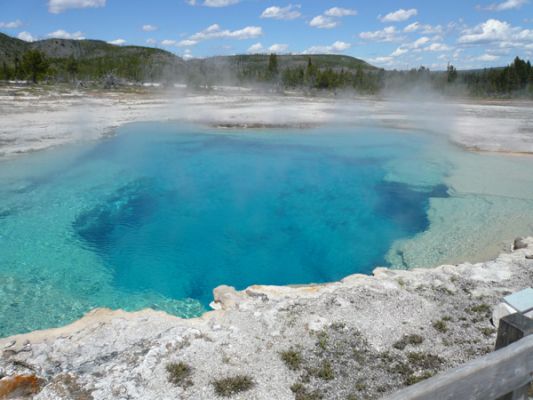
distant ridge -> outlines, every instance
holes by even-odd
[[[148,79],[159,80],[165,77],[184,77],[187,72],[187,66],[183,59],[165,50],[138,46],[121,46],[113,45],[103,41],[96,40],[48,39],[32,42],[28,42],[0,33],[0,67],[4,62],[12,69],[25,52],[32,49],[36,49],[44,53],[51,62],[52,66],[60,71],[65,68],[66,61],[72,58],[78,62],[80,76],[95,78],[110,73],[133,80],[143,80]]]
[[[27,50],[36,49],[44,53],[56,70],[65,74],[67,61],[72,58],[79,63],[79,76],[89,78],[97,78],[109,73],[128,79],[141,81],[146,80],[156,81],[166,79],[183,80],[200,70],[214,77],[218,75],[226,77],[243,70],[258,70],[267,68],[270,55],[264,54],[222,56],[185,60],[168,51],[156,48],[137,46],[117,46],[98,40],[48,39],[32,42],[28,42],[0,33],[0,67],[4,64],[13,69]],[[280,69],[293,68],[305,68],[310,60],[318,69],[344,70],[354,72],[358,69],[369,70],[377,70],[377,68],[362,60],[350,56],[329,54],[319,54],[315,55],[278,55]]]

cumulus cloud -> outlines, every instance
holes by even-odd
[[[289,45],[285,44],[274,44],[267,48],[264,48],[262,44],[259,42],[252,45],[248,48],[247,52],[251,54],[276,53],[284,53],[288,51]]]
[[[161,45],[165,46],[188,47],[194,46],[202,41],[214,39],[234,39],[239,40],[257,38],[263,34],[261,27],[254,26],[250,26],[237,30],[232,31],[230,30],[222,30],[218,24],[213,24],[205,29],[192,35],[189,37],[179,41],[168,39],[161,41]]]
[[[412,42],[403,44],[388,56],[394,58],[402,56],[410,52],[410,51],[417,52],[425,51],[430,52],[443,52],[452,50],[449,46],[443,43],[437,42],[429,44],[431,40],[428,36],[423,36]]]
[[[339,53],[344,51],[350,48],[352,44],[340,41],[335,41],[332,45],[326,46],[313,46],[304,51],[303,54],[324,54]]]
[[[348,16],[353,16],[357,15],[357,11],[352,9],[342,8],[338,7],[334,7],[327,10],[321,15],[314,17],[309,23],[310,27],[315,27],[321,29],[331,29],[337,27],[340,23],[340,18]]]
[[[399,9],[399,10],[389,13],[384,16],[378,16],[381,22],[400,22],[405,21],[418,14],[418,13],[417,9],[411,9],[407,10],[403,9]]]
[[[514,27],[507,22],[494,19],[490,19],[485,22],[480,24],[473,28],[464,30],[461,36],[459,37],[458,42],[464,44],[497,44],[501,47],[518,47],[522,46],[526,47],[533,42],[533,30],[525,29],[518,27]]]
[[[232,5],[239,3],[240,0],[205,0],[201,1],[193,0],[187,0],[188,4],[193,6],[198,5],[202,5],[208,7],[224,7]]]
[[[123,38],[119,38],[112,41],[107,42],[110,44],[117,45],[122,45],[126,43],[126,40],[122,39]]]
[[[177,45],[177,41],[176,40],[166,39],[164,40],[162,40],[161,43],[162,46],[173,46]]]
[[[444,32],[444,28],[440,25],[433,26],[429,24],[422,24],[418,22],[414,22],[406,26],[403,31],[407,33],[417,32],[421,32],[423,34],[441,34]]]
[[[248,26],[244,28],[237,30],[232,31],[230,30],[222,30],[218,24],[213,24],[204,30],[194,34],[190,36],[188,40],[196,41],[197,42],[206,40],[223,38],[224,39],[236,39],[241,40],[246,39],[257,38],[263,34],[262,28],[257,26]]]
[[[259,42],[250,46],[247,51],[248,53],[252,53],[255,54],[263,52],[264,49],[262,44]]]
[[[322,15],[321,15],[314,17],[309,23],[310,27],[315,27],[321,29],[330,29],[335,28],[339,24],[338,20],[336,20],[330,17]]]
[[[503,11],[522,8],[521,7],[529,2],[527,1],[529,0],[508,0],[498,3],[493,3],[486,7],[483,7],[478,5],[478,9],[482,9],[490,11]]]
[[[48,0],[48,9],[50,13],[58,14],[67,10],[71,9],[92,8],[105,7],[106,3],[106,0]]]
[[[378,56],[380,57],[370,58],[368,61],[374,64],[381,65],[390,65],[394,59],[394,57],[390,56]]]
[[[284,7],[273,6],[266,8],[263,12],[260,17],[263,18],[269,18],[281,20],[293,20],[298,18],[301,16],[301,12],[298,10],[302,7],[299,5],[295,5],[289,4],[288,6]]]
[[[26,31],[22,31],[24,32],[20,32],[17,36],[17,38],[28,42],[32,42],[38,39],[35,37],[30,33]]]
[[[85,39],[84,34],[80,31],[70,33],[64,30],[60,29],[55,31],[48,34],[47,33],[47,37],[51,38],[66,39],[82,40]]]
[[[476,58],[476,60],[481,61],[490,62],[498,60],[500,57],[496,55],[486,53]]]
[[[359,37],[365,40],[375,41],[382,42],[392,42],[401,40],[399,33],[394,26],[388,26],[383,29],[378,31],[366,32],[360,32]]]
[[[452,48],[447,45],[443,43],[433,43],[428,46],[424,48],[424,51],[437,52],[444,52],[452,50]]]
[[[272,53],[282,53],[287,52],[288,48],[289,48],[288,44],[272,44],[268,49],[269,52]]]
[[[403,55],[407,53],[408,53],[409,50],[407,48],[403,47],[399,47],[390,55],[393,57],[398,57]]]
[[[150,38],[146,40],[146,42],[148,45],[152,45],[152,46],[157,44],[157,40],[153,38]]]
[[[199,42],[195,40],[186,39],[178,42],[177,45],[179,47],[190,47],[195,45]]]
[[[337,7],[334,7],[329,9],[324,12],[324,15],[331,17],[338,17],[353,16],[357,15],[357,11],[353,9],[349,9]]]
[[[16,29],[22,26],[22,21],[20,20],[14,20],[16,21],[4,22],[0,22],[0,29]]]
[[[145,32],[152,32],[157,30],[158,28],[157,26],[148,24],[146,24],[142,26],[142,30]]]

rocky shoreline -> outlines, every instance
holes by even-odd
[[[228,397],[236,399],[365,399],[379,398],[398,389],[492,351],[496,332],[491,322],[492,310],[504,295],[533,285],[533,238],[527,238],[512,252],[485,263],[441,266],[433,269],[400,270],[376,269],[373,276],[353,275],[335,283],[294,287],[252,286],[240,293],[225,285],[214,290],[214,310],[196,319],[185,320],[150,310],[131,313],[101,309],[95,310],[77,322],[62,328],[34,332],[0,340],[0,398],[69,399],[212,399]]]

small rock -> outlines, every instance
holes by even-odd
[[[308,322],[308,327],[309,331],[311,331],[318,332],[323,330],[329,324],[327,319],[321,317],[317,317],[312,320]]]
[[[523,249],[528,247],[528,245],[524,240],[523,238],[517,238],[514,240],[513,249],[516,250]]]
[[[526,258],[528,260],[533,260],[533,255],[526,255],[525,259]]]

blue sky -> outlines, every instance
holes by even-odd
[[[361,58],[381,67],[403,69],[423,65],[433,69],[443,69],[449,61],[461,69],[508,64],[516,55],[533,60],[533,0],[451,0],[447,1],[391,0],[358,1],[354,0],[302,0],[298,1],[256,0],[0,0],[0,31],[29,41],[52,37],[99,39],[122,45],[132,44],[164,48],[186,58],[253,52],[302,53],[339,53]]]

